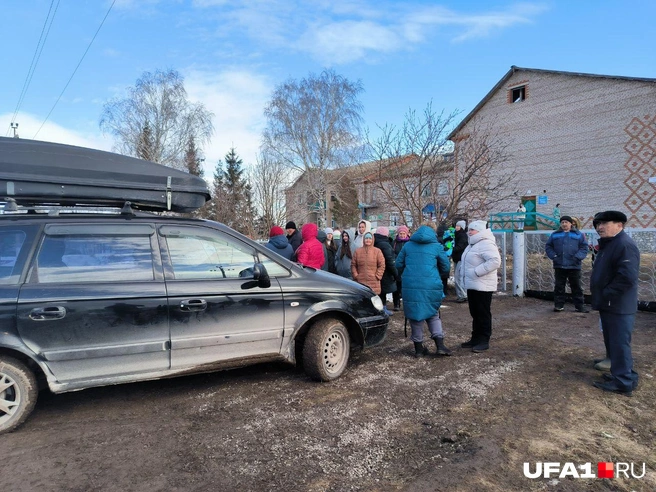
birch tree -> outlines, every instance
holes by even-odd
[[[104,134],[112,134],[115,138],[114,150],[125,155],[145,157],[152,161],[179,169],[185,169],[184,157],[187,145],[192,136],[198,146],[206,144],[213,133],[212,114],[203,104],[189,102],[183,78],[176,70],[159,71],[153,72],[144,72],[133,87],[128,88],[126,97],[113,99],[105,103],[100,121],[100,128]]]

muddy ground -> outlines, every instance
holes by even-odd
[[[0,437],[0,482],[6,491],[244,491],[277,490],[300,491],[413,491],[622,490],[656,490],[656,314],[638,313],[633,345],[640,385],[632,398],[602,392],[591,385],[601,374],[593,369],[591,359],[604,354],[597,313],[578,314],[569,305],[564,313],[554,313],[550,302],[496,295],[493,300],[494,332],[490,351],[478,355],[457,346],[469,336],[470,320],[467,306],[446,301],[443,316],[448,345],[455,349],[452,357],[413,359],[410,341],[403,336],[402,313],[394,315],[386,341],[376,348],[354,354],[346,374],[335,383],[312,383],[301,372],[282,364],[269,364],[220,373],[95,389],[56,396],[43,391],[32,417],[18,431]],[[646,463],[647,475],[641,479],[525,479],[522,463],[553,462],[592,463],[594,473],[599,461]]]

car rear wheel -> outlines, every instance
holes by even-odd
[[[306,373],[313,379],[320,381],[330,381],[338,378],[344,371],[348,362],[350,351],[350,339],[347,328],[340,320],[330,318],[318,321],[310,330],[305,340],[303,352],[303,366]]]
[[[35,406],[38,394],[37,383],[35,376],[22,362],[10,357],[0,357],[0,433],[10,432],[22,424],[30,414]]]

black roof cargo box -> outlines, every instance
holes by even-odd
[[[129,200],[136,209],[156,211],[170,210],[176,212],[189,212],[200,208],[210,197],[207,183],[200,177],[159,164],[114,153],[67,145],[39,141],[0,137],[0,201],[6,198],[14,198],[17,203],[25,205],[43,204],[121,206]]]

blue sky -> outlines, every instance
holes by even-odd
[[[362,80],[365,125],[375,131],[376,125],[401,124],[408,109],[423,110],[430,101],[437,111],[460,111],[463,118],[514,64],[520,67],[614,75],[656,78],[656,3],[650,0],[511,2],[502,1],[272,0],[116,0],[90,49],[49,118],[45,121],[109,9],[113,1],[4,0],[0,19],[3,47],[0,57],[3,75],[0,96],[0,135],[11,135],[10,127],[49,9],[57,7],[30,82],[15,119],[20,137],[46,140],[111,150],[112,138],[101,135],[98,124],[104,101],[123,95],[144,71],[172,68],[183,74],[190,99],[201,102],[214,113],[215,136],[205,150],[208,174],[233,145],[246,163],[254,162],[264,121],[262,112],[274,88],[290,77],[299,79],[327,67],[352,80]]]

